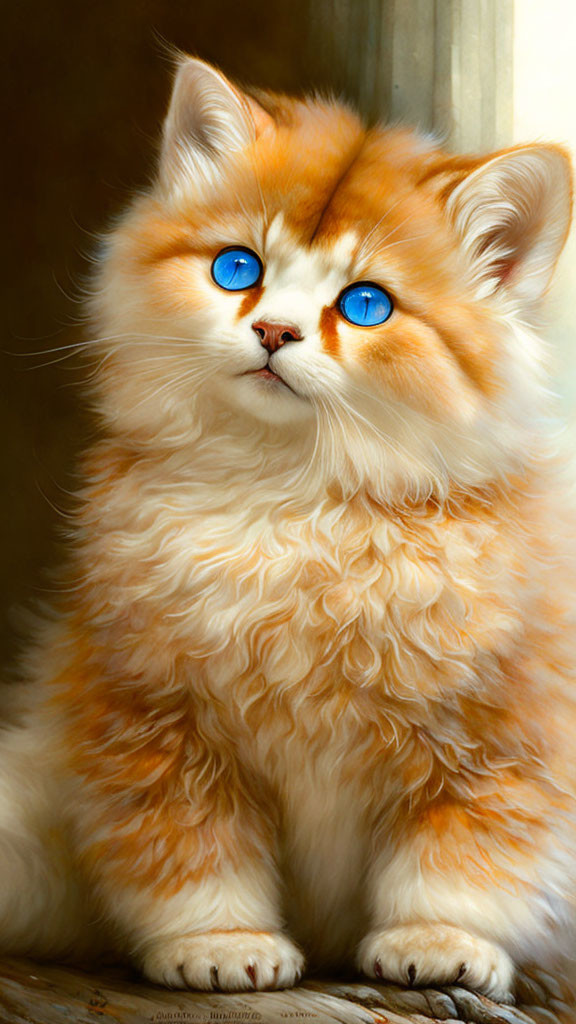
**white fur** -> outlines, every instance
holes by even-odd
[[[149,979],[173,988],[219,989],[223,991],[235,991],[292,987],[301,977],[304,967],[304,957],[292,942],[280,933],[212,932],[205,935],[182,936],[177,934],[170,940],[161,939],[153,940],[141,954],[142,969]]]
[[[27,728],[15,726],[4,731],[0,739],[0,939],[1,947],[15,954],[27,954],[32,950],[36,955],[60,957],[74,955],[79,957],[100,947],[96,914],[90,908],[81,880],[76,873],[70,848],[67,814],[67,784],[61,772],[57,748],[46,727],[37,720],[27,720]]]
[[[361,944],[358,956],[359,965],[365,974],[374,977],[382,977],[400,984],[439,985],[451,985],[457,981],[476,989],[501,1002],[513,1002],[512,987],[514,969],[511,959],[497,945],[444,924],[429,925],[421,923],[373,933],[367,936]]]
[[[570,876],[572,855],[562,841],[561,826],[555,832],[554,839],[535,861],[516,852],[513,857],[487,844],[486,850],[498,867],[508,872],[508,877],[496,884],[487,884],[486,876],[482,879],[481,852],[477,884],[454,872],[448,875],[441,870],[422,867],[425,842],[423,837],[397,851],[391,858],[387,852],[373,867],[370,886],[375,924],[388,929],[406,921],[447,922],[467,933],[492,940],[516,960],[526,963],[534,959],[552,966],[571,941],[568,926],[572,916],[567,899],[566,879]]]

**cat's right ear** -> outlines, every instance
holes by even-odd
[[[234,154],[251,144],[259,135],[273,127],[273,119],[257,102],[234,86],[220,71],[199,59],[186,57],[179,60],[168,112],[165,120],[159,170],[160,184],[168,191],[185,187],[186,183],[202,187],[215,182],[226,163],[234,158]]]

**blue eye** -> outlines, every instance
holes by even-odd
[[[341,294],[338,301],[338,306],[343,317],[351,323],[360,326],[374,326],[384,323],[391,316],[393,309],[392,300],[385,290],[377,285],[367,282],[362,282],[348,286]]]
[[[254,286],[260,279],[262,272],[262,264],[260,258],[251,250],[238,247],[224,249],[214,259],[211,270],[213,280],[224,289],[232,291],[240,291]]]

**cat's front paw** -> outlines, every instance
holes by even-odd
[[[371,977],[392,981],[401,985],[447,985],[458,984],[488,996],[499,1002],[510,1002],[514,970],[513,964],[506,952],[497,945],[452,926],[440,924],[414,924],[370,933],[360,944],[357,961],[362,972]]]
[[[292,987],[299,981],[304,969],[304,957],[293,942],[281,934],[243,930],[207,932],[154,940],[142,950],[139,961],[143,973],[151,980],[171,988],[184,988],[225,992],[270,989],[282,989]]]

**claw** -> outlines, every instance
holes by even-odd
[[[379,958],[377,958],[374,964],[374,972],[375,976],[379,978],[383,978],[383,974],[381,962]]]
[[[245,969],[247,974],[250,979],[252,983],[254,988],[256,988],[257,982],[256,968],[254,964],[249,964]]]
[[[210,976],[211,986],[214,991],[220,991],[219,984],[219,978],[218,969],[217,965],[212,965],[210,969]]]
[[[416,968],[414,963],[411,963],[408,968],[408,982],[410,986],[414,985],[416,978]]]

